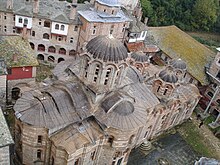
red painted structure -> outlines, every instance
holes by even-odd
[[[33,70],[33,67],[32,66],[28,66],[26,67],[15,67],[11,68],[11,70],[7,76],[7,80],[16,80],[21,79],[32,78],[33,76],[33,72],[32,74]]]

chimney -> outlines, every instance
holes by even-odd
[[[39,10],[39,0],[34,0],[33,8],[33,12],[34,14],[38,14]]]
[[[27,26],[28,25],[24,24],[23,25],[22,38],[25,40],[27,40]]]
[[[72,4],[77,4],[77,0],[72,0]]]
[[[7,0],[7,9],[13,9],[13,0]]]
[[[71,4],[70,15],[69,16],[71,20],[74,20],[76,16],[76,14],[77,10],[76,12],[77,3],[73,3]],[[75,0],[71,1],[74,2],[75,2]]]
[[[147,17],[145,17],[144,22],[145,25],[147,26],[147,25],[149,18]]]

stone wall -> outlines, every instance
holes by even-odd
[[[2,75],[1,77],[0,75],[0,106],[4,107],[6,100],[6,75]]]

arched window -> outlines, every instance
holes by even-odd
[[[54,62],[55,60],[56,59],[52,56],[49,56],[48,59],[49,62]]]
[[[41,150],[37,150],[37,158],[40,159],[42,158],[42,151]]]
[[[20,93],[20,89],[16,87],[14,88],[12,88],[11,95],[13,96],[11,96],[13,100],[17,100],[19,97]]]
[[[158,93],[161,87],[162,86],[160,86],[158,86],[157,91]]]
[[[28,23],[28,19],[26,17],[24,20],[24,24],[27,25]]]
[[[45,46],[43,44],[39,44],[38,47],[38,51],[45,51]]]
[[[49,34],[45,33],[43,35],[43,39],[49,39]]]
[[[19,19],[19,23],[22,23],[23,21],[21,17]]]
[[[42,60],[43,62],[44,58],[44,55],[42,54],[38,54],[37,57],[38,60]]]
[[[59,54],[67,55],[66,54],[66,50],[64,48],[60,48],[59,50]]]
[[[111,77],[109,77],[112,71],[112,69],[110,68],[108,68],[106,74],[105,78],[104,85],[107,85],[110,78]]]
[[[64,31],[65,27],[64,25],[61,25],[61,30]]]
[[[97,82],[98,77],[100,69],[100,65],[98,64],[96,64],[95,67],[95,72],[93,80],[95,82]]]
[[[46,21],[48,20],[44,21],[44,27],[46,27],[50,28],[50,21]]]
[[[59,30],[59,24],[56,24],[55,27],[56,30]]]
[[[30,43],[29,43],[32,49],[34,50],[35,46],[31,41]]]
[[[63,61],[66,61],[62,58],[59,58],[58,60],[58,64],[59,63]]]
[[[48,49],[48,52],[52,53],[56,53],[56,50],[54,46],[50,46]]]
[[[71,56],[75,56],[76,55],[76,51],[74,50],[70,50],[69,55]]]

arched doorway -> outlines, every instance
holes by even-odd
[[[37,59],[43,61],[44,59],[44,55],[40,54],[38,54]]]
[[[49,62],[54,62],[55,60],[56,59],[52,56],[49,56],[48,59]]]
[[[70,50],[69,52],[69,56],[75,56],[76,55],[76,51],[74,50]]]
[[[38,51],[45,51],[45,46],[43,44],[39,44],[38,47]]]
[[[63,61],[66,61],[62,58],[59,58],[58,60],[58,64],[59,63]]]
[[[60,48],[59,50],[59,54],[67,55],[66,54],[66,50],[64,48]]]
[[[48,52],[52,53],[56,53],[56,48],[54,46],[50,46],[48,49]]]
[[[20,88],[16,87],[14,88],[12,88],[11,95],[12,100],[17,100],[19,98],[20,92]]]

